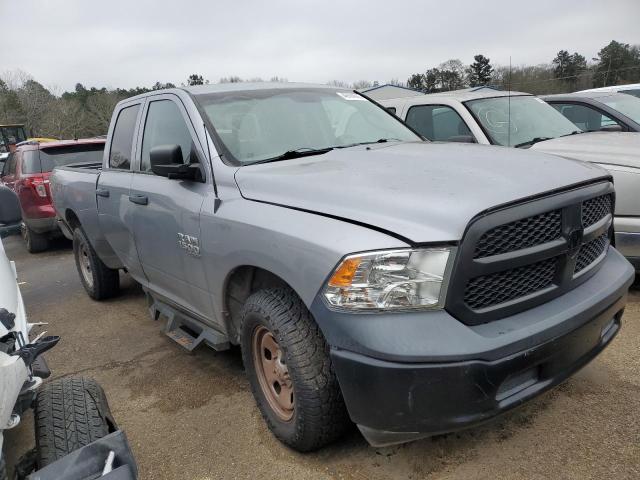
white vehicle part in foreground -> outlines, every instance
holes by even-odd
[[[14,405],[25,382],[29,376],[29,372],[23,360],[18,356],[12,356],[5,353],[0,353],[0,449],[3,442],[2,430],[9,425]],[[8,311],[15,314],[15,326],[10,330],[0,323],[0,337],[4,336],[11,331],[21,332],[25,342],[29,342],[28,335],[29,326],[27,322],[24,306],[21,294],[17,284],[15,264],[7,259],[2,242],[0,242],[0,290],[0,308],[4,308]]]

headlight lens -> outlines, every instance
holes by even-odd
[[[391,310],[437,308],[442,308],[445,294],[444,286],[449,259],[452,255],[452,248],[437,248],[391,250],[349,255],[338,265],[325,288],[324,295],[330,305],[339,308],[358,310]]]

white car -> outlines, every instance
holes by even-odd
[[[594,163],[609,170],[616,184],[615,227],[616,248],[640,271],[640,204],[637,199],[640,188],[640,137],[637,133],[610,131],[605,126],[602,132],[583,132],[554,108],[539,98],[526,93],[502,91],[487,87],[469,89],[396,99],[380,99],[379,102],[427,139],[434,141],[475,143],[537,150],[566,158]]]

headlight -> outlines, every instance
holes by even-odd
[[[444,303],[447,266],[452,255],[452,248],[440,248],[409,249],[382,251],[350,255],[343,259],[333,273],[324,291],[324,296],[330,305],[338,308],[356,310],[389,310],[442,308]]]

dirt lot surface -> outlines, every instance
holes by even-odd
[[[103,385],[115,417],[128,436],[137,459],[142,479],[184,479],[199,480],[219,478],[360,479],[406,478],[415,479],[565,479],[640,478],[640,286],[634,285],[619,336],[596,360],[563,385],[511,413],[479,428],[390,448],[376,449],[369,447],[356,430],[339,443],[316,454],[299,455],[282,446],[270,434],[257,411],[246,381],[238,349],[219,354],[204,347],[190,355],[166,337],[149,317],[141,289],[124,274],[122,295],[103,304],[90,300],[80,285],[69,245],[62,241],[51,251],[36,255],[28,255],[17,236],[4,240],[8,256],[16,262],[27,311],[32,322],[49,322],[48,332],[63,336],[60,345],[46,355],[54,376],[83,375],[93,377]],[[7,433],[6,443],[12,447],[9,462],[33,446],[32,420],[28,415],[17,429]]]

